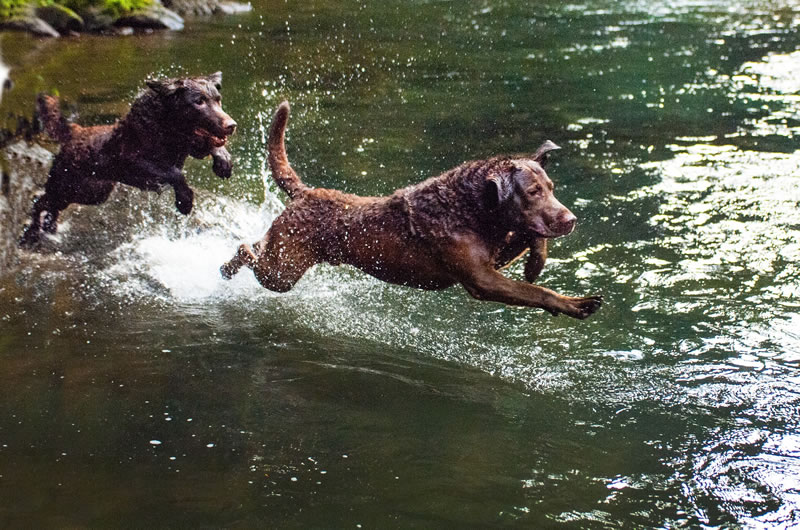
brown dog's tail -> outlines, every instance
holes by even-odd
[[[60,111],[57,99],[44,94],[40,94],[37,101],[38,112],[39,116],[43,123],[45,129],[49,136],[60,143],[64,143],[70,139],[72,135],[72,125],[62,115]]]
[[[273,177],[281,189],[287,193],[290,198],[294,198],[308,188],[292,168],[289,163],[285,148],[285,132],[290,110],[288,101],[283,101],[279,106],[275,114],[269,131],[268,148],[268,161]]]

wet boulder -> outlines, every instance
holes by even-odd
[[[31,11],[27,11],[7,19],[0,20],[0,31],[4,30],[13,31],[20,31],[29,33],[37,36],[48,37],[60,37],[59,32],[49,24],[37,16]]]
[[[193,15],[197,16],[201,15],[222,14],[228,15],[251,11],[252,7],[249,3],[242,3],[230,1],[218,0],[163,0],[164,5],[182,15]]]
[[[0,225],[3,229],[0,233],[0,276],[4,273],[14,260],[17,254],[17,240],[29,218],[33,198],[42,188],[47,179],[48,171],[53,156],[51,152],[35,143],[31,143],[19,138],[14,138],[7,144],[0,148]]]
[[[151,29],[182,30],[184,26],[184,22],[181,16],[159,3],[155,2],[149,6],[118,18],[113,24],[118,27],[131,27],[137,29]]]
[[[56,4],[49,4],[51,5],[42,6],[35,9],[35,16],[48,24],[60,34],[64,34],[82,31],[84,27],[84,21],[79,15],[69,8]]]

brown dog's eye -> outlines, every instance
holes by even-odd
[[[531,195],[535,195],[539,194],[542,190],[543,189],[541,185],[538,184],[533,187],[529,189],[528,193]]]
[[[205,102],[205,99],[201,97],[199,97],[194,99],[193,103],[198,106],[202,106]]]

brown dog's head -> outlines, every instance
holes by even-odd
[[[217,72],[209,76],[147,81],[147,86],[160,98],[164,101],[169,113],[178,126],[188,134],[197,136],[199,140],[207,143],[212,147],[224,147],[228,137],[234,132],[237,124],[221,107],[221,97],[220,93],[222,73]]]
[[[538,237],[553,238],[566,235],[572,232],[577,220],[576,216],[556,199],[553,192],[554,186],[544,169],[548,153],[560,148],[548,139],[531,158],[518,158],[507,160],[502,169],[488,173],[484,197],[489,208],[494,211],[502,212],[502,218],[509,230],[528,232]]]

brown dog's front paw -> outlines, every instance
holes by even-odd
[[[595,296],[583,297],[579,297],[567,298],[563,308],[559,311],[571,317],[579,319],[584,319],[596,312],[603,305],[603,297],[599,295],[593,295]]]

